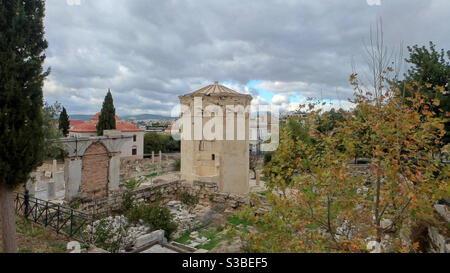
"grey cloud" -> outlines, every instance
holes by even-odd
[[[450,3],[446,0],[404,0],[382,1],[382,6],[368,6],[366,0],[292,1],[229,0],[225,1],[189,0],[184,1],[166,0],[132,0],[128,1],[108,0],[81,0],[80,6],[71,6],[60,0],[47,0],[46,21],[46,31],[49,44],[46,65],[52,67],[52,73],[45,86],[45,98],[49,101],[60,100],[72,114],[97,112],[107,89],[111,88],[119,115],[139,113],[170,113],[171,108],[178,100],[177,96],[192,91],[216,80],[229,82],[244,87],[248,81],[255,80],[270,82],[304,82],[313,88],[297,91],[301,95],[343,99],[351,95],[351,88],[348,83],[352,58],[358,69],[363,70],[363,40],[368,38],[370,24],[374,25],[378,15],[383,17],[386,41],[391,45],[397,45],[401,40],[407,45],[418,43],[425,44],[432,39],[440,47],[450,49],[450,26],[446,22],[450,9]],[[247,91],[256,97],[258,93],[255,89]],[[336,94],[336,87],[341,94]]]

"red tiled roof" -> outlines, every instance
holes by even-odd
[[[121,131],[124,132],[144,131],[136,126],[136,125],[124,122],[122,122],[118,121],[117,123],[116,121],[116,129]]]
[[[76,126],[81,124],[85,122],[81,120],[71,120],[70,122],[70,126]]]
[[[92,122],[83,122],[83,123],[75,125],[72,129],[68,130],[71,132],[96,132],[96,124]]]
[[[68,131],[73,132],[96,132],[96,124],[98,120],[98,115],[99,117],[100,113],[98,113],[91,118],[91,121],[87,122],[79,121],[78,120],[70,121],[70,125],[74,127]],[[116,130],[119,130],[123,132],[143,132],[143,130],[142,130],[135,125],[124,122],[122,122],[120,118],[116,115]]]

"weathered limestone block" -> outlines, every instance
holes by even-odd
[[[139,248],[151,243],[156,242],[161,242],[165,243],[168,241],[167,240],[164,236],[164,230],[159,230],[152,232],[153,233],[146,234],[137,238],[136,239],[135,248]]]
[[[111,157],[109,163],[109,175],[108,190],[111,191],[116,191],[119,189],[120,179],[120,153],[119,155]]]
[[[52,180],[50,180],[47,185],[48,186],[47,193],[47,199],[50,200],[54,199],[56,196],[56,186],[54,181]]]
[[[70,201],[71,200],[76,197],[78,197],[80,193],[81,181],[82,160],[81,159],[78,159],[74,160],[66,160],[65,163],[65,169],[64,173],[65,177],[65,187],[66,195],[65,193],[66,200]]]
[[[435,204],[434,207],[439,214],[448,222],[450,222],[450,211],[448,210],[446,205]]]
[[[438,229],[434,227],[429,227],[428,230],[428,234],[430,238],[431,242],[431,251],[437,253],[445,253],[446,251],[447,246],[446,246],[448,243],[443,235],[440,234]]]
[[[65,171],[57,171],[53,173],[55,184],[56,182],[56,191],[63,191],[65,189],[64,172]]]

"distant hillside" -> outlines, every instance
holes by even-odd
[[[91,115],[71,115],[69,116],[69,120],[76,120],[89,121],[93,115],[93,114]]]
[[[133,115],[119,116],[123,119],[130,119],[132,118],[138,120],[158,119],[156,120],[164,119],[173,119],[173,118],[165,116],[156,115],[150,114],[143,114],[139,115]]]
[[[121,119],[127,120],[133,118],[137,120],[143,120],[154,119],[158,120],[163,119],[172,119],[174,118],[164,116],[149,114],[142,114],[140,115],[130,115],[120,116]],[[84,115],[80,114],[78,115],[70,115],[69,118],[71,120],[76,120],[89,121],[94,114],[88,115]]]

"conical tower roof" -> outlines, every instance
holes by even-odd
[[[225,86],[221,85],[216,81],[214,84],[206,86],[191,93],[180,96],[180,98],[183,97],[194,96],[192,97],[199,96],[247,96],[251,98],[251,96],[247,94],[243,94],[233,90]]]

